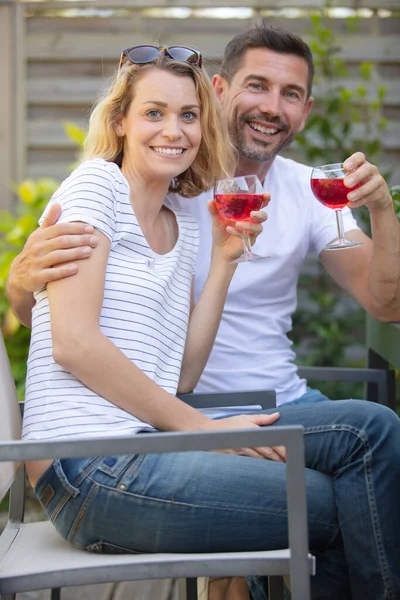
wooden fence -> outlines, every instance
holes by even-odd
[[[3,158],[0,164],[0,205],[7,206],[12,202],[6,191],[8,181],[26,176],[35,178],[42,176],[64,177],[75,158],[75,146],[64,132],[63,123],[69,121],[85,127],[90,106],[116,66],[122,48],[143,43],[183,44],[199,48],[209,60],[208,67],[211,74],[217,69],[226,43],[238,32],[253,25],[264,15],[272,22],[306,38],[310,25],[307,10],[325,6],[325,0],[230,0],[112,0],[32,2],[19,2],[15,0],[0,0],[0,43],[6,50],[0,58],[0,72],[6,93],[0,97],[0,154]],[[337,0],[336,6],[364,9],[369,18],[360,18],[355,33],[348,33],[344,17],[331,19],[331,28],[337,33],[342,55],[352,75],[346,85],[355,88],[360,82],[357,67],[362,61],[373,61],[375,65],[371,87],[384,85],[387,91],[382,111],[390,123],[382,138],[384,150],[382,162],[394,170],[393,181],[400,182],[400,46],[399,42],[400,0]],[[241,9],[242,18],[210,18],[198,11],[217,6]],[[169,7],[169,11],[180,9],[180,18],[160,14],[160,9]]]

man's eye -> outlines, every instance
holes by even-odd
[[[249,86],[252,89],[259,91],[264,89],[263,85],[259,83],[250,83]]]
[[[288,91],[287,93],[286,91],[286,96],[292,99],[299,99],[299,94],[296,92],[292,91]]]
[[[154,109],[147,111],[146,116],[147,116],[153,119],[157,118],[161,116],[161,112],[158,110]]]

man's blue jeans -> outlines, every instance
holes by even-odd
[[[189,552],[273,549],[287,546],[287,520],[284,464],[241,456],[203,452],[57,460],[39,480],[35,490],[48,515],[61,535],[79,547],[101,552]],[[314,403],[280,407],[280,425],[304,424],[305,430],[310,550],[317,556],[317,574],[312,580],[313,598],[371,600],[400,599],[400,513],[398,499],[400,488],[400,420],[390,409],[364,401],[323,401],[316,408]]]

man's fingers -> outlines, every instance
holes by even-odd
[[[50,207],[47,213],[42,222],[41,227],[44,228],[48,227],[55,224],[58,220],[61,214],[62,209],[61,208],[60,204],[56,203],[55,203],[50,206]]]
[[[65,234],[63,235],[58,235],[57,237],[51,238],[47,241],[46,248],[48,252],[53,252],[59,250],[68,250],[74,248],[86,247],[91,248],[95,248],[98,243],[98,239],[93,235],[88,234],[76,235]]]
[[[54,225],[50,225],[46,227],[45,231],[46,235],[46,239],[50,240],[62,236],[89,236],[95,232],[93,226],[80,222],[70,222],[68,223],[58,223]]]
[[[69,277],[77,273],[78,269],[77,265],[73,263],[69,263],[61,266],[48,269],[44,269],[41,273],[41,277],[43,280],[43,287],[48,283],[64,278]]]
[[[57,266],[62,264],[85,259],[90,257],[92,253],[92,248],[88,246],[81,247],[76,247],[69,249],[63,249],[52,251],[44,255],[40,265],[44,268],[48,268]]]

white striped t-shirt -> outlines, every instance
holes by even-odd
[[[179,232],[178,240],[173,250],[164,255],[155,254],[146,242],[132,208],[128,183],[117,166],[102,159],[92,159],[82,164],[64,181],[50,201],[62,204],[61,222],[82,221],[92,225],[108,237],[111,244],[106,272],[104,296],[100,318],[100,329],[123,353],[151,379],[171,394],[176,394],[190,310],[191,287],[199,241],[197,224],[192,217],[180,211],[175,211]],[[105,436],[130,435],[141,429],[151,427],[92,391],[53,360],[48,295],[45,289],[35,294],[36,303],[32,315],[32,332],[28,363],[23,434],[24,439],[46,439],[101,435]],[[110,373],[109,377],[118,377],[118,373]]]

